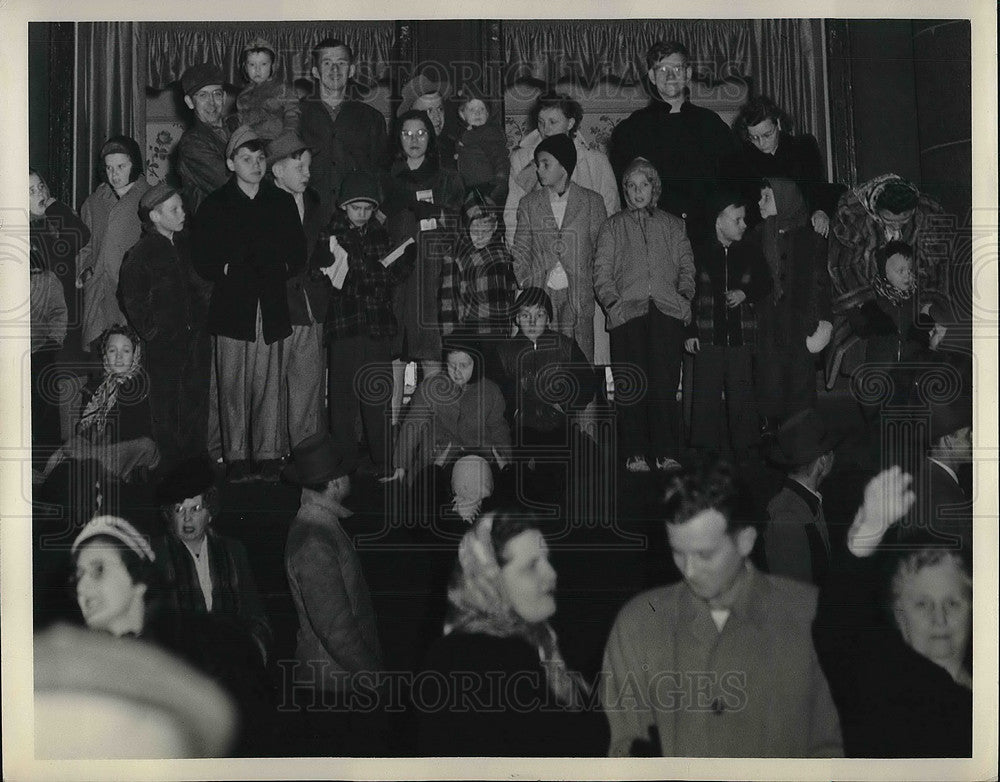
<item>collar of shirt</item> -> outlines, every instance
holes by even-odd
[[[554,203],[567,201],[570,187],[568,182],[566,189],[563,193],[557,193],[554,188],[549,188],[549,194],[550,202]]]
[[[818,499],[821,504],[823,499],[823,498],[821,493],[813,489],[806,485],[801,481],[796,478],[789,476],[789,480],[795,483],[800,486],[807,491],[812,495]]]
[[[957,474],[951,467],[944,463],[934,458],[928,457],[928,461],[929,461],[937,465],[951,476],[955,483],[959,485],[959,480]]]
[[[206,535],[197,546],[193,546],[186,541],[182,541],[183,544],[188,551],[197,562],[205,552],[207,547],[207,537]]]

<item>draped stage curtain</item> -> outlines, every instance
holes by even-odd
[[[77,89],[76,130],[74,135],[77,140],[75,200],[78,207],[97,185],[100,167],[99,154],[101,147],[108,138],[115,135],[128,135],[138,142],[140,150],[145,149],[145,103],[146,67],[143,22],[88,22],[77,24],[76,71]]]
[[[823,107],[819,20],[793,19],[746,20],[540,20],[503,22],[503,48],[507,85],[519,78],[532,77],[552,85],[561,78],[575,78],[589,84],[610,76],[634,85],[646,75],[645,54],[654,41],[674,39],[683,42],[690,51],[697,78],[716,82],[728,78],[749,79],[754,93],[768,94],[794,119],[797,132],[810,132],[822,141],[825,136],[825,111]]]
[[[308,21],[304,22],[213,22],[194,25],[188,22],[152,23],[147,24],[148,62],[148,85],[159,90],[179,79],[187,67],[202,62],[214,62],[220,65],[232,84],[241,86],[245,83],[240,70],[240,55],[245,45],[255,38],[262,37],[275,47],[279,63],[278,76],[288,84],[301,77],[311,78],[311,47],[326,37],[340,38],[353,48],[358,65],[357,80],[363,87],[387,77],[395,35],[394,21],[341,22],[333,21]]]

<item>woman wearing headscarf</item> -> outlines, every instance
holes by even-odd
[[[463,537],[448,594],[448,606],[443,636],[432,645],[425,659],[424,673],[442,684],[432,700],[429,688],[414,687],[413,698],[419,718],[417,747],[420,754],[432,756],[600,756],[607,750],[606,722],[601,714],[587,709],[591,689],[580,675],[567,667],[549,620],[557,610],[555,600],[556,574],[548,560],[548,548],[535,520],[522,512],[500,511],[484,515]]]
[[[829,278],[826,267],[827,240],[813,229],[807,203],[799,186],[789,178],[769,178],[760,184],[758,207],[763,221],[757,229],[772,280],[771,292],[758,307],[758,355],[755,367],[759,414],[764,420],[764,430],[774,432],[786,418],[816,405],[816,375],[815,356],[827,345],[832,327],[829,294]]]
[[[96,341],[108,327],[126,321],[117,299],[119,273],[124,255],[140,238],[142,226],[138,211],[141,197],[150,186],[143,175],[142,159],[138,145],[131,137],[116,136],[109,139],[101,149],[100,156],[104,181],[86,200],[81,209],[81,218],[91,232],[90,240],[77,255],[77,286],[84,291],[82,343],[85,351],[91,351]]]
[[[63,460],[96,460],[111,478],[128,481],[140,473],[156,467],[161,459],[152,436],[152,423],[148,391],[148,380],[143,370],[141,341],[130,327],[115,324],[104,332],[98,341],[103,362],[103,372],[99,379],[91,380],[83,390],[84,402],[76,433],[48,460],[46,476]]]
[[[928,315],[933,306],[948,307],[948,259],[940,253],[940,229],[935,231],[935,220],[942,212],[941,206],[906,180],[894,174],[885,174],[868,181],[849,191],[841,198],[832,226],[833,240],[829,248],[828,266],[832,284],[833,331],[826,369],[827,388],[831,388],[840,372],[850,375],[864,361],[863,348],[853,348],[849,343],[853,334],[849,313],[877,297],[873,281],[877,274],[876,252],[892,241],[901,241],[913,247],[915,288],[923,315]]]

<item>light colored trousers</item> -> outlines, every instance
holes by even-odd
[[[309,326],[292,325],[292,334],[283,341],[284,385],[284,405],[287,412],[287,436],[289,445],[293,448],[310,436],[327,428],[325,410],[326,381],[325,377],[326,359],[323,343],[323,325],[314,324]]]

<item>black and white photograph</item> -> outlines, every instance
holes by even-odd
[[[79,6],[1,0],[0,299],[4,779],[996,779],[997,759],[997,87],[996,6],[977,1],[877,8],[855,3],[658,5],[470,4],[84,3]]]

